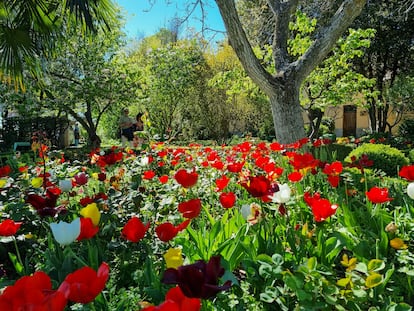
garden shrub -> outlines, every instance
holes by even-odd
[[[413,149],[409,151],[408,156],[408,157],[410,161],[410,163],[414,163],[414,149]]]
[[[372,169],[377,169],[382,171],[389,176],[397,176],[398,170],[403,166],[409,164],[409,159],[405,156],[403,152],[399,150],[388,145],[378,144],[364,144],[351,151],[344,161],[350,163],[352,162],[351,158],[354,157],[357,159],[361,158],[362,155],[366,154],[368,157],[368,159],[373,161]]]

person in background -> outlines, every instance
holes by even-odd
[[[121,138],[122,146],[123,148],[132,146],[132,142],[134,137],[135,125],[135,120],[129,117],[129,109],[127,108],[123,108],[121,116],[119,120],[119,127],[121,131]]]
[[[144,123],[142,119],[143,115],[141,112],[136,115],[135,132],[134,130],[133,147],[136,148],[140,148],[142,145],[144,141],[144,139],[141,132],[145,131],[144,130]]]
[[[79,145],[80,135],[80,131],[78,123],[76,122],[74,126],[74,131],[73,129],[74,137],[74,145],[77,146]]]

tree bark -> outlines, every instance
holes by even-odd
[[[267,72],[255,55],[240,21],[236,8],[235,0],[216,0],[227,31],[229,42],[235,51],[246,72],[264,93],[269,97],[273,116],[276,138],[281,143],[291,143],[305,137],[304,123],[299,98],[301,84],[306,78],[324,59],[331,50],[341,35],[360,13],[367,0],[344,0],[326,27],[318,31],[316,38],[304,55],[294,62],[290,61],[289,56],[286,50],[288,37],[287,33],[290,16],[297,6],[298,0],[283,1],[279,0],[267,0],[274,16],[275,25],[272,48],[275,67],[277,71],[274,76]]]

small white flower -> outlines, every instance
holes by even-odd
[[[141,166],[145,166],[149,164],[149,157],[142,157],[141,160],[140,164]]]
[[[242,205],[241,209],[241,213],[244,219],[247,220],[250,215],[251,215],[251,211],[250,204],[246,204]]]
[[[53,235],[55,239],[60,245],[65,246],[63,245],[68,245],[75,241],[79,235],[81,227],[80,218],[76,218],[75,220],[70,223],[64,222],[55,223],[51,223],[50,226]]]
[[[286,183],[279,185],[279,191],[275,192],[271,197],[273,202],[278,203],[286,203],[290,200],[291,194],[291,190],[288,184]]]
[[[411,182],[413,183],[408,184],[407,189],[407,193],[410,198],[414,199],[414,182]]]
[[[59,183],[59,188],[64,192],[69,192],[72,188],[72,181],[69,179],[63,179],[65,180],[60,180]]]

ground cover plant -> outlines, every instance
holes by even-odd
[[[50,151],[40,142],[34,144],[35,162],[29,157],[15,157],[2,164],[0,171],[0,289],[0,310],[411,310],[414,303],[412,279],[414,275],[414,200],[414,165],[408,164],[398,169],[398,176],[390,177],[380,170],[371,168],[374,162],[364,154],[346,163],[338,161],[324,149],[329,141],[319,140],[312,143],[304,139],[292,144],[245,141],[233,146],[208,147],[196,144],[180,147],[154,142],[142,150],[126,150],[116,147],[106,150],[94,150],[82,161],[65,159],[64,153]]]

